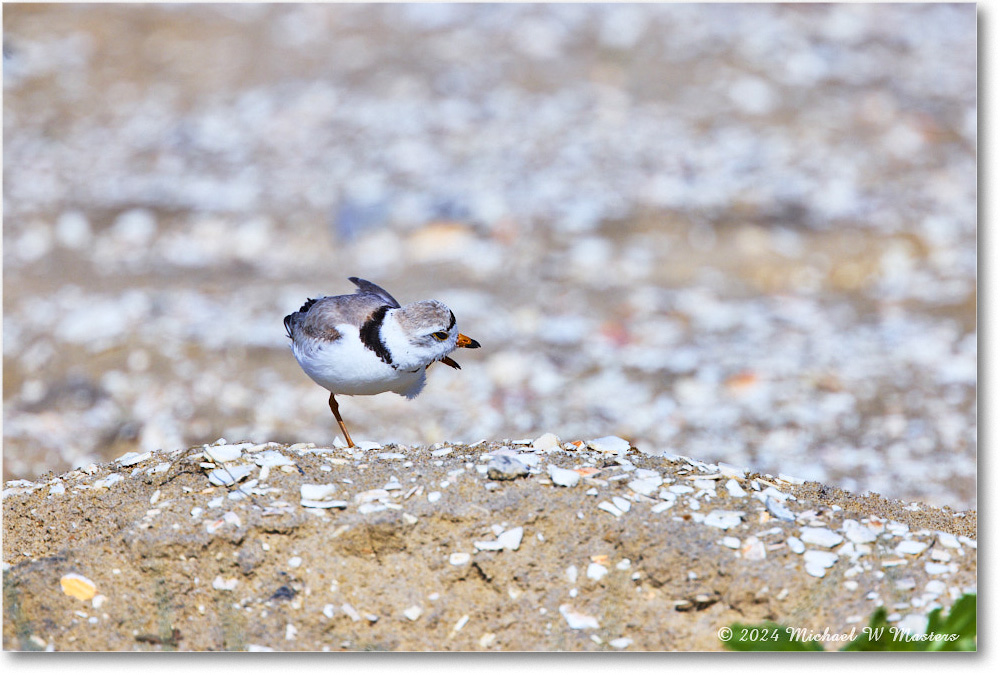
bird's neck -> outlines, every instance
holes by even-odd
[[[413,346],[400,324],[396,315],[401,308],[394,308],[387,311],[382,321],[379,333],[380,340],[391,356],[391,365],[400,370],[413,370],[427,365],[428,359]]]

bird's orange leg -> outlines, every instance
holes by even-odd
[[[330,409],[333,413],[341,429],[349,447],[355,447],[355,446],[348,432],[345,424],[339,413],[339,407],[336,401],[333,393],[331,393],[329,400]]]

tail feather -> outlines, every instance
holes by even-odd
[[[297,327],[311,307],[317,302],[317,299],[309,298],[307,300],[298,311],[284,317],[283,321],[287,335],[290,339],[294,337],[293,334]]]
[[[298,311],[300,313],[304,313],[308,312],[311,307],[316,303],[318,299],[307,298],[307,300]]]
[[[371,282],[357,277],[349,277],[349,280],[357,286],[357,293],[368,293],[373,294],[385,301],[393,308],[399,308],[401,305],[386,290]]]

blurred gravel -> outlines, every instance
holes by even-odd
[[[408,444],[531,437],[550,430],[565,439],[619,435],[644,448],[962,509],[976,506],[976,5],[405,5],[9,5],[4,7],[4,478],[30,477],[136,451],[229,440],[330,443],[336,431],[323,391],[301,373],[288,351],[280,319],[309,296],[350,292],[349,275],[370,278],[404,302],[433,297],[447,303],[484,349],[461,355],[462,372],[432,368],[425,393],[412,403],[392,394],[344,400],[340,407],[356,438]]]

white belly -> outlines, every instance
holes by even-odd
[[[357,327],[350,325],[337,325],[337,329],[342,335],[336,342],[310,340],[292,344],[293,354],[307,375],[316,383],[335,394],[360,395],[372,395],[390,391],[413,398],[422,389],[425,377],[425,368],[420,368],[415,372],[394,369],[361,343]]]

